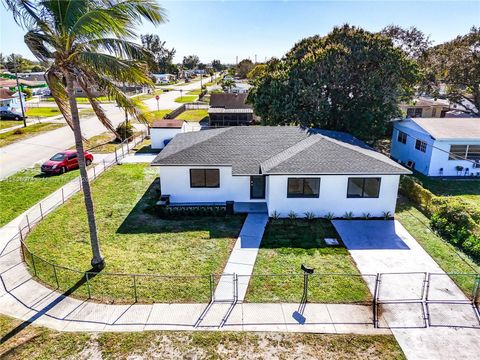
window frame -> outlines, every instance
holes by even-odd
[[[190,181],[190,188],[220,188],[220,171],[219,169],[199,168],[191,168],[189,169]],[[192,171],[203,171],[204,185],[199,186],[195,185],[193,185],[192,180]],[[217,173],[218,183],[216,186],[207,186],[207,171],[213,171]]]
[[[347,182],[347,198],[352,199],[362,199],[366,198],[368,199],[379,198],[381,186],[381,182],[382,178],[380,177],[348,177]],[[369,180],[367,179],[374,179],[378,180],[378,187],[376,196],[365,196],[365,180]],[[360,196],[353,196],[349,194],[350,192],[350,180],[354,180],[352,179],[362,179],[362,195]]]
[[[428,144],[422,140],[416,139],[415,145],[415,149],[424,153],[426,153],[426,151]]]
[[[287,178],[287,198],[319,198],[320,192],[320,190],[321,178],[317,177],[291,177]],[[289,191],[289,185],[291,180],[302,180],[302,194],[290,194]],[[314,180],[318,181],[317,190],[316,188],[317,192],[316,194],[305,194],[305,180]]]
[[[408,134],[400,130],[398,130],[397,141],[398,142],[404,144],[408,143],[407,142]],[[405,141],[402,141],[403,140]]]

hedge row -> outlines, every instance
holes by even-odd
[[[158,206],[157,213],[161,218],[165,218],[172,219],[185,217],[212,216],[226,216],[226,206],[210,206],[206,207],[198,206],[177,206],[173,207],[169,206]]]
[[[480,260],[480,212],[461,199],[437,196],[424,188],[419,180],[410,176],[403,176],[400,183],[400,192],[414,203],[426,216],[430,217],[431,228],[443,238],[461,248],[475,259]]]

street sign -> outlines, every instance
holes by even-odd
[[[159,100],[160,96],[158,95],[156,95],[155,98],[157,101]]]

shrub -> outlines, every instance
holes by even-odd
[[[421,183],[417,178],[410,176],[403,176],[401,179],[399,188],[401,193],[405,196],[410,200],[424,212],[425,212],[427,216],[430,216],[433,212],[432,206],[436,196],[428,190],[423,187]]]
[[[388,211],[384,211],[383,214],[383,218],[386,220],[390,219],[392,216],[392,214]]]
[[[352,219],[353,217],[353,212],[349,211],[350,212],[345,212],[344,217],[344,218],[348,219]]]
[[[305,212],[304,214],[306,219],[309,221],[311,221],[315,219],[315,214],[312,212]]]
[[[15,135],[20,135],[24,133],[24,130],[22,128],[18,128],[14,130],[13,133]]]
[[[275,210],[274,210],[271,216],[272,219],[274,220],[278,220],[280,217],[280,213]]]
[[[120,137],[118,140],[122,141],[131,137],[134,135],[134,129],[130,122],[126,123],[127,122],[122,122],[117,126],[116,130]]]
[[[226,216],[226,206],[181,206],[177,207],[163,206],[159,206],[157,212],[160,218],[171,219],[177,219],[187,217],[217,216]]]
[[[328,220],[332,220],[334,218],[334,214],[332,212],[328,212],[325,216],[326,219]]]
[[[298,216],[297,215],[294,211],[290,211],[288,214],[288,218],[293,221],[297,219]]]
[[[368,213],[363,213],[363,216],[365,220],[368,220],[371,216],[371,214],[367,212]]]

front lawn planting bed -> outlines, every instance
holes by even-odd
[[[6,224],[47,196],[51,193],[58,189],[80,174],[78,170],[70,171],[64,174],[52,176],[45,175],[40,172],[40,167],[36,166],[19,172],[1,181],[0,182],[0,227]]]
[[[54,123],[50,123],[41,123],[30,125],[24,128],[19,128],[2,133],[0,133],[0,147],[6,146],[15,142],[29,138],[40,134],[45,132],[54,130],[59,128],[65,126],[65,124]]]
[[[182,95],[184,96],[177,97],[174,101],[178,103],[189,103],[195,101],[197,98],[197,96],[193,95]]]
[[[48,117],[60,115],[61,113],[58,108],[59,107],[29,107],[26,111],[26,115],[29,117]]]
[[[1,130],[16,126],[21,125],[23,126],[23,121],[19,120],[0,120],[0,130]]]
[[[57,268],[60,289],[64,291],[74,288],[73,295],[82,298],[87,297],[89,288],[93,299],[108,302],[130,303],[134,301],[134,281],[137,288],[137,301],[142,302],[208,302],[210,298],[210,274],[221,274],[243,223],[243,217],[238,216],[222,217],[185,217],[174,219],[161,219],[156,213],[155,204],[159,197],[158,171],[145,164],[124,164],[112,168],[92,183],[92,189],[100,243],[107,265],[99,275],[90,277],[88,287],[83,274]],[[34,262],[40,279],[56,289],[57,285],[52,266],[38,259],[42,258],[53,263],[82,272],[90,270],[91,251],[89,241],[88,228],[82,194],[77,194],[64,205],[50,214],[38,224],[26,240],[28,248],[39,257]],[[150,274],[145,276],[106,275],[109,273],[134,274]],[[27,262],[32,265],[27,255]],[[172,275],[179,277],[164,277]]]
[[[308,295],[308,301],[314,302],[337,303],[362,303],[371,301],[371,297],[368,289],[346,248],[342,244],[339,236],[330,221],[322,219],[307,220],[301,219],[292,220],[288,219],[271,219],[265,231],[250,282],[245,301],[254,302],[298,302],[302,299],[303,291],[303,274],[299,267],[303,264],[307,267],[316,269],[314,275],[310,277]],[[324,238],[335,238],[339,240],[341,245],[337,246],[326,246]]]
[[[201,110],[187,110],[183,112],[179,115],[178,114],[177,119],[188,121],[199,121],[206,120],[208,117],[208,110],[204,109],[199,109]]]
[[[438,236],[430,227],[430,220],[421,212],[408,201],[404,199],[397,206],[395,217],[418,242],[446,273],[467,274],[480,274],[480,264],[463,252],[462,250]],[[474,276],[450,275],[452,279],[463,291],[469,297],[471,297],[474,284]]]
[[[193,353],[197,359],[268,359],[274,357],[279,359],[296,358],[329,359],[348,360],[352,359],[391,360],[405,359],[404,354],[392,335],[366,335],[271,333],[227,332],[221,331],[163,331],[90,333],[86,332],[59,332],[32,324],[14,333],[23,322],[0,314],[0,336],[13,335],[0,345],[0,358],[9,360],[38,359],[114,359],[118,360],[159,358],[166,359],[183,359],[192,358]]]

